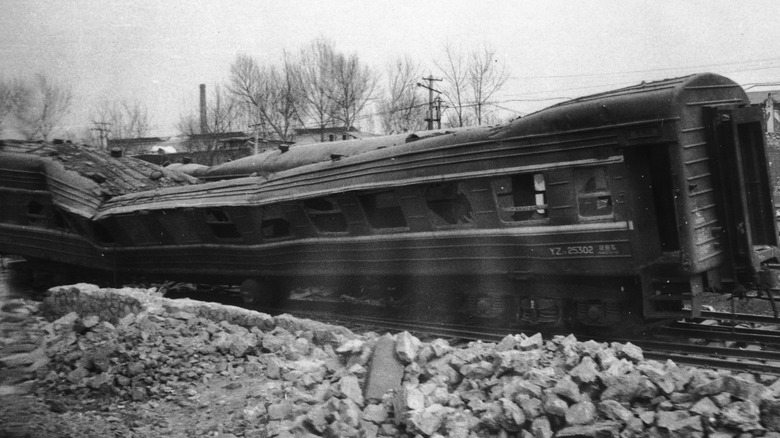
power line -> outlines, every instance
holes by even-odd
[[[775,62],[780,61],[780,58],[767,58],[768,59],[742,61],[729,63],[706,64],[693,66],[671,67],[640,70],[634,70],[618,72],[613,72],[586,74],[558,75],[530,76],[510,76],[510,79],[551,79],[574,78],[593,77],[616,76],[643,73],[648,73],[668,71],[676,71],[690,69],[696,69],[716,67],[721,67],[762,62]],[[751,70],[742,70],[746,72]],[[767,68],[775,68],[773,67],[764,67]]]

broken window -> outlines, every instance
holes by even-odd
[[[439,184],[433,184],[426,186],[424,190],[428,209],[434,214],[434,219],[439,219],[445,223],[440,225],[470,224],[473,222],[471,205],[468,199],[459,189],[457,183],[443,183]]]
[[[394,192],[387,191],[360,196],[360,201],[368,221],[371,227],[376,229],[403,228],[407,227],[406,220]]]
[[[232,239],[241,238],[241,235],[237,227],[226,212],[222,210],[214,208],[210,208],[205,211],[206,217],[206,221],[215,236],[224,239]]]
[[[303,201],[304,210],[315,227],[321,232],[347,232],[347,223],[337,203],[333,200],[329,198],[316,198]]]
[[[291,236],[291,224],[286,220],[283,217],[282,209],[278,206],[265,206],[262,210],[261,234],[264,239],[275,239],[287,237]]]
[[[501,220],[507,222],[516,222],[542,220],[546,219],[548,215],[548,207],[546,201],[546,186],[544,174],[540,173],[532,174],[520,174],[498,178],[493,181],[493,185],[499,209]]]
[[[584,168],[576,169],[575,174],[575,178],[577,193],[579,216],[583,218],[605,218],[613,216],[613,205],[611,193],[609,188],[607,172],[605,167]]]

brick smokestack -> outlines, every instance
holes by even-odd
[[[200,84],[200,126],[201,134],[204,134],[208,133],[208,129],[206,107],[206,84]]]

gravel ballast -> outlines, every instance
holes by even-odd
[[[632,344],[581,342],[569,335],[546,340],[540,335],[509,335],[498,343],[475,342],[456,347],[441,339],[425,343],[406,332],[394,334],[354,333],[348,329],[284,315],[278,317],[221,304],[163,298],[155,289],[102,289],[85,283],[51,289],[43,303],[16,299],[5,303],[0,314],[0,436],[206,436],[287,437],[291,436],[554,437],[698,437],[780,436],[780,382],[777,377],[709,370],[644,359],[642,350]]]

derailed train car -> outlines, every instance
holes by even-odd
[[[467,315],[488,318],[506,317],[525,324],[544,324],[570,320],[593,325],[612,325],[630,312],[650,319],[698,315],[705,300],[750,289],[772,290],[776,284],[777,236],[760,109],[748,107],[745,92],[729,79],[708,73],[639,85],[565,102],[501,126],[395,137],[383,140],[341,142],[280,150],[193,172],[200,178],[218,181],[130,193],[105,200],[77,227],[15,222],[11,216],[31,216],[25,208],[1,216],[0,251],[81,265],[111,272],[239,284],[247,302],[263,300],[293,283],[359,285],[371,282],[418,290],[437,289],[448,295],[438,305],[455,308]],[[0,197],[25,197],[6,175]]]

